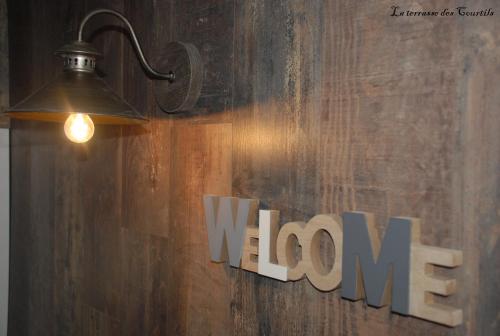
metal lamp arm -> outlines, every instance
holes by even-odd
[[[116,11],[108,9],[97,9],[88,13],[81,22],[79,26],[78,33],[78,41],[83,41],[83,30],[87,21],[94,16],[100,14],[110,14],[115,16],[119,18],[124,22],[128,29],[132,39],[132,41],[139,57],[141,64],[148,74],[156,79],[166,79],[170,81],[174,80],[176,74],[172,73],[167,74],[158,72],[151,67],[145,57],[132,25],[130,23],[123,15]]]

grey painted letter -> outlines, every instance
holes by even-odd
[[[365,297],[369,305],[379,307],[389,304],[392,296],[391,310],[405,315],[409,314],[409,294],[410,258],[412,223],[411,219],[401,218],[391,218],[381,247],[371,213],[346,212],[343,216],[344,227],[342,284],[342,297],[353,300],[358,300]]]
[[[240,267],[244,241],[247,225],[251,225],[255,221],[255,217],[258,204],[258,200],[252,199],[242,199],[231,197],[221,197],[209,195],[205,195],[204,199],[205,217],[208,235],[211,259],[216,262],[222,262],[227,260],[227,252],[229,255],[229,262],[232,267]]]

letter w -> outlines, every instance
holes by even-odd
[[[254,199],[242,199],[231,197],[221,197],[210,195],[205,195],[204,199],[205,219],[207,228],[211,258],[214,262],[222,262],[227,260],[228,253],[230,266],[239,267],[241,260],[245,235],[247,226],[254,223],[258,204],[258,200]]]

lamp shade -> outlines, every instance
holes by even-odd
[[[96,124],[134,124],[146,122],[148,120],[121,98],[99,77],[94,73],[95,59],[101,55],[86,42],[76,41],[59,49],[56,53],[64,58],[64,71],[52,81],[9,109],[6,113],[11,118],[45,121],[64,122],[70,114],[81,113],[89,115]]]
[[[95,123],[106,124],[133,124],[148,121],[144,117],[125,101],[118,96],[105,82],[94,73],[70,71],[65,71],[54,80],[11,108],[6,112],[11,118],[49,121],[64,122],[71,113],[84,113],[89,115]]]

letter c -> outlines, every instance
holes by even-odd
[[[284,225],[278,233],[276,249],[278,262],[279,264],[288,268],[287,279],[293,281],[302,279],[304,277],[306,269],[304,266],[303,260],[299,260],[295,267],[291,267],[292,259],[294,254],[292,242],[289,238],[293,235],[296,236],[300,246],[301,238],[306,222],[291,222]]]

